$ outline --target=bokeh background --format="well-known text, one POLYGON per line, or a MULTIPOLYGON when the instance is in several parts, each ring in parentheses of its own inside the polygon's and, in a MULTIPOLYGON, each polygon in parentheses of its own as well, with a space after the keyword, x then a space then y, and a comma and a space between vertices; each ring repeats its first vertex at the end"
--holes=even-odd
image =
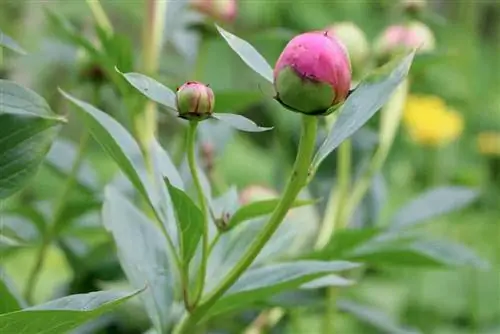
MULTIPOLYGON (((402 123, 393 148, 372 193, 376 213, 358 219, 358 224, 384 224, 387 217, 403 204, 424 190, 440 185, 463 185, 479 189, 482 195, 473 205, 459 212, 444 216, 423 227, 426 231, 468 244, 492 264, 491 270, 465 269, 374 268, 363 281, 349 292, 358 300, 384 311, 391 319, 427 334, 500 333, 500 3, 495 0, 433 0, 419 19, 431 28, 436 37, 436 48, 431 55, 417 59, 411 71, 411 88, 402 123)), ((166 22, 165 46, 160 59, 159 81, 174 87, 194 76, 210 85, 218 95, 217 108, 245 114, 260 124, 275 126, 275 131, 259 135, 230 132, 227 128, 207 127, 202 134, 203 142, 214 147, 214 162, 219 178, 240 188, 257 184, 280 190, 293 161, 299 130, 298 119, 281 110, 259 80, 229 48, 221 38, 208 32, 200 44, 196 18, 178 1, 170 1, 166 22)), ((93 18, 85 1, 55 1, 0 0, 0 29, 21 43, 29 55, 19 57, 4 52, 1 75, 30 87, 45 97, 56 112, 69 115, 70 121, 61 136, 75 143, 82 129, 80 123, 73 120, 57 91, 57 86, 77 91, 80 96, 92 97, 92 88, 101 77, 96 64, 89 62, 82 50, 63 39, 57 25, 47 15, 46 9, 62 16, 82 33, 92 36, 93 18)), ((386 26, 402 22, 403 16, 399 2, 394 0, 323 1, 319 0, 238 0, 238 17, 228 28, 252 43, 272 65, 291 36, 304 31, 322 29, 337 22, 352 21, 362 29, 372 46, 386 26)), ((88 257, 90 271, 82 273, 73 268, 60 248, 52 247, 36 291, 36 299, 41 301, 68 291, 77 292, 120 283, 120 272, 112 251, 96 253, 96 258, 88 257)), ((143 2, 109 0, 102 3, 115 28, 122 36, 124 50, 130 47, 134 57, 116 53, 123 72, 132 70, 140 56, 143 2)), ((60 191, 63 178, 49 166, 44 166, 30 186, 10 201, 42 206, 60 191)), ((25 283, 28 268, 33 265, 34 250, 29 248, 7 256, 2 263, 21 289, 25 283)), ((102 184, 112 177, 117 168, 93 141, 88 153, 97 178, 102 184)), ((161 114, 159 121, 160 139, 174 157, 179 148, 176 137, 180 125, 172 117, 161 114)), ((102 108, 127 125, 127 117, 120 109, 120 102, 104 78, 98 89, 102 108)), ((142 326, 132 306, 115 320, 105 333, 137 333, 142 326)), ((356 135, 355 160, 359 162, 372 152, 373 135, 378 121, 376 117, 362 132, 356 135)), ((390 328, 378 329, 341 314, 339 318, 340 333, 396 333, 390 328)), ((298 309, 299 320, 285 328, 291 333, 317 333, 314 328, 320 323, 317 313, 298 309)), ((320 197, 328 194, 335 171, 335 155, 322 165, 313 193, 320 197)), ((100 241, 99 214, 86 217, 88 225, 82 232, 100 241)), ((72 192, 72 197, 85 199, 86 193, 72 192)))

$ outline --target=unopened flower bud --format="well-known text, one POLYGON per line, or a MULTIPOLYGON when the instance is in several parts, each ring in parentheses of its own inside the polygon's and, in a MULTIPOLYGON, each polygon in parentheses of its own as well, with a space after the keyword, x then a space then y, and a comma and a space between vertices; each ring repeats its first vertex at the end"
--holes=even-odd
POLYGON ((351 67, 346 48, 339 39, 325 31, 315 31, 302 34, 295 37, 288 43, 277 61, 274 71, 274 86, 277 94, 276 99, 283 105, 291 110, 311 115, 325 115, 329 108, 339 106, 344 102, 348 95, 351 83, 351 67))
POLYGON ((208 118, 212 114, 214 106, 214 100, 215 100, 213 92, 211 88, 204 84, 199 82, 192 81, 184 84, 177 89, 176 99, 177 109, 179 113, 179 117, 191 120, 202 120, 208 118))
POLYGON ((401 5, 406 14, 413 16, 417 15, 423 11, 426 7, 427 5, 427 1, 425 0, 401 0, 401 5))
POLYGON ((375 48, 379 58, 385 58, 396 52, 413 49, 417 49, 417 53, 425 53, 432 52, 435 48, 435 40, 433 32, 424 24, 415 20, 407 25, 396 25, 388 27, 377 40, 375 48))
POLYGON ((370 46, 364 33, 358 26, 351 22, 341 22, 328 27, 329 34, 335 36, 346 46, 354 73, 355 72, 361 72, 365 66, 369 56, 370 50, 370 46))
POLYGON ((236 0, 191 0, 191 6, 200 12, 205 14, 209 16, 215 20, 225 22, 230 22, 234 20, 237 14, 237 5, 236 0))

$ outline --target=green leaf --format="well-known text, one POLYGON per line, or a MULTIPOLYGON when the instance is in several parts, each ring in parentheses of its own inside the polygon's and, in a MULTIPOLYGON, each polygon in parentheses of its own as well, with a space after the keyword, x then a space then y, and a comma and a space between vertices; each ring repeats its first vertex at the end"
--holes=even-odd
POLYGON ((24 245, 14 239, 11 238, 0 234, 0 256, 5 254, 17 248, 23 247, 24 245))
POLYGON ((119 192, 108 186, 105 190, 103 210, 103 222, 106 228, 112 235, 117 247, 120 263, 131 285, 135 288, 148 287, 141 295, 145 308, 155 328, 162 333, 167 333, 172 320, 173 304, 175 289, 175 281, 176 273, 166 245, 167 241, 159 229, 141 212, 135 207, 123 196, 119 192))
POLYGON ((14 285, 7 276, 0 268, 0 314, 17 311, 27 306, 25 302, 20 295, 14 285))
POLYGON ((214 93, 216 97, 216 102, 214 106, 214 111, 223 113, 230 112, 237 112, 259 102, 263 97, 262 92, 244 91, 222 90, 220 91, 215 91, 214 93))
POLYGON ((167 151, 161 147, 160 143, 156 139, 153 142, 153 147, 152 151, 153 151, 156 158, 157 163, 160 174, 163 176, 162 179, 165 177, 169 179, 172 184, 177 188, 184 189, 184 183, 180 174, 167 151))
POLYGON ((306 283, 335 272, 349 270, 360 266, 355 263, 343 261, 306 261, 275 264, 249 270, 241 276, 238 280, 214 306, 209 312, 212 315, 228 311, 246 304, 250 304, 258 300, 263 300, 271 297, 271 295, 298 288, 306 283))
POLYGON ((453 186, 435 188, 426 192, 402 207, 392 218, 390 228, 396 229, 412 227, 418 224, 441 215, 461 209, 470 204, 478 198, 479 192, 469 188, 453 186))
POLYGON ((229 45, 248 66, 258 74, 271 83, 274 81, 273 76, 273 70, 263 56, 250 44, 244 40, 226 31, 220 27, 216 25, 217 29, 221 35, 229 45))
MULTIPOLYGON (((64 97, 78 107, 75 109, 84 121, 91 134, 106 152, 118 165, 122 171, 142 196, 147 200, 149 205, 157 212, 162 212, 158 209, 161 204, 155 189, 149 180, 146 174, 147 169, 139 146, 132 136, 127 131, 124 127, 109 115, 87 103, 79 100, 75 98, 63 91, 59 90, 64 97)), ((167 220, 163 216, 162 221, 167 220)))
POLYGON ((273 129, 273 127, 261 127, 252 121, 243 116, 235 114, 223 113, 213 113, 212 117, 229 125, 239 130, 247 132, 262 132, 267 131, 273 129))
MULTIPOLYGON (((272 199, 268 200, 264 200, 251 203, 238 209, 231 217, 228 223, 228 229, 231 229, 246 221, 266 215, 272 213, 278 204, 280 200, 278 199, 272 199)), ((297 200, 292 204, 292 208, 310 205, 315 203, 315 200, 297 200)))
POLYGON ((178 228, 180 235, 181 255, 185 266, 187 267, 195 253, 199 242, 203 234, 204 224, 204 219, 201 211, 186 193, 172 185, 167 178, 165 182, 173 202, 177 218, 178 228))
POLYGON ((404 328, 396 323, 385 314, 378 310, 371 307, 365 306, 349 300, 340 300, 336 303, 340 310, 347 312, 351 314, 361 321, 367 324, 384 333, 391 334, 416 334, 420 332, 413 330, 404 328))
POLYGON ((144 95, 150 99, 162 105, 171 111, 177 113, 176 100, 176 94, 171 90, 167 87, 155 80, 145 75, 138 73, 121 73, 116 67, 116 71, 122 75, 130 84, 144 95))
POLYGON ((488 267, 488 263, 475 254, 473 251, 462 245, 443 240, 415 240, 416 235, 406 235, 398 238, 396 234, 394 238, 377 238, 369 242, 345 255, 345 258, 355 261, 366 262, 371 264, 393 266, 408 266, 412 267, 416 266, 433 267, 449 267, 472 266, 480 269, 484 269, 488 267))
POLYGON ((335 232, 333 237, 323 249, 313 252, 305 257, 310 258, 326 260, 338 258, 343 258, 344 255, 350 251, 362 245, 372 239, 381 232, 379 229, 369 228, 365 228, 361 229, 345 229, 335 232))
POLYGON ((59 129, 59 125, 63 120, 53 114, 44 99, 29 89, 10 81, 0 80, 0 199, 6 198, 27 185, 36 172, 48 151, 59 129))
POLYGON ((328 287, 346 287, 354 285, 355 281, 347 279, 337 275, 332 274, 324 276, 304 284, 299 288, 307 290, 323 288, 328 287))
POLYGON ((25 50, 14 40, 9 36, 5 34, 0 30, 0 46, 10 49, 10 50, 22 55, 26 55, 27 54, 25 50))
POLYGON ((411 65, 414 56, 413 52, 398 62, 394 61, 384 66, 371 74, 359 84, 345 102, 336 121, 333 126, 328 136, 319 149, 314 158, 312 163, 313 169, 317 169, 321 162, 343 142, 358 130, 384 105, 395 90, 407 75, 411 65))
MULTIPOLYGON (((60 138, 55 140, 45 160, 46 165, 57 173, 64 177, 68 176, 71 171, 74 161, 77 156, 77 148, 71 141, 60 138)), ((96 171, 93 168, 87 160, 82 161, 75 179, 81 187, 90 192, 96 192, 101 188, 96 171)))
POLYGON ((55 334, 66 333, 90 320, 98 317, 105 313, 110 311, 139 293, 140 290, 132 293, 128 293, 111 291, 73 295, 65 297, 19 311, 2 314, 0 316, 0 333, 47 334, 55 334))

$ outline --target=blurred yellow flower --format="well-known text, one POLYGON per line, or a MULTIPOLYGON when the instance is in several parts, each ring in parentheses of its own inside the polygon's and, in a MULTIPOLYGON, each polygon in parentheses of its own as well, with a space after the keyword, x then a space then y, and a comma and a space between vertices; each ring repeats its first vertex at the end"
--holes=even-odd
POLYGON ((420 95, 410 95, 407 100, 403 120, 406 128, 412 140, 417 143, 424 146, 438 146, 447 144, 455 140, 461 135, 464 126, 462 116, 457 112, 449 108, 442 99, 436 96, 420 95))
POLYGON ((484 155, 500 155, 500 132, 484 132, 479 134, 477 143, 479 152, 484 155))

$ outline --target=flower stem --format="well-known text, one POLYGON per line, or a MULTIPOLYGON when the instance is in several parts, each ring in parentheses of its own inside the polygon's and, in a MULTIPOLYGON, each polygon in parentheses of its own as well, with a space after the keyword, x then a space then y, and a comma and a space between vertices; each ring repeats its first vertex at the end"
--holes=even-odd
POLYGON ((99 0, 86 0, 87 3, 99 27, 103 30, 110 36, 113 32, 113 28, 108 17, 107 16, 99 0))
POLYGON ((208 239, 209 235, 209 228, 208 209, 205 197, 199 176, 195 157, 196 145, 196 130, 198 125, 198 121, 190 121, 187 136, 187 150, 189 167, 192 175, 193 183, 196 189, 198 196, 198 200, 203 216, 203 221, 202 252, 202 257, 198 281, 198 290, 194 302, 195 306, 201 297, 203 292, 205 280, 209 249, 208 239))
POLYGON ((256 238, 242 258, 222 281, 201 303, 191 314, 186 314, 179 324, 175 331, 176 334, 187 333, 191 333, 194 326, 217 301, 238 279, 250 266, 268 241, 280 225, 289 209, 295 200, 301 190, 306 184, 309 173, 310 165, 315 147, 317 127, 317 118, 304 115, 302 125, 302 134, 298 152, 292 174, 289 179, 282 197, 279 203, 272 214, 266 226, 256 238))
POLYGON ((60 196, 55 204, 53 219, 51 225, 47 227, 38 253, 35 262, 35 264, 28 277, 27 285, 25 293, 25 298, 27 302, 32 303, 33 293, 46 257, 47 250, 57 233, 60 227, 62 215, 67 204, 69 194, 74 184, 76 176, 82 163, 89 136, 88 132, 84 132, 81 136, 77 156, 74 161, 67 179, 60 194, 60 196))

